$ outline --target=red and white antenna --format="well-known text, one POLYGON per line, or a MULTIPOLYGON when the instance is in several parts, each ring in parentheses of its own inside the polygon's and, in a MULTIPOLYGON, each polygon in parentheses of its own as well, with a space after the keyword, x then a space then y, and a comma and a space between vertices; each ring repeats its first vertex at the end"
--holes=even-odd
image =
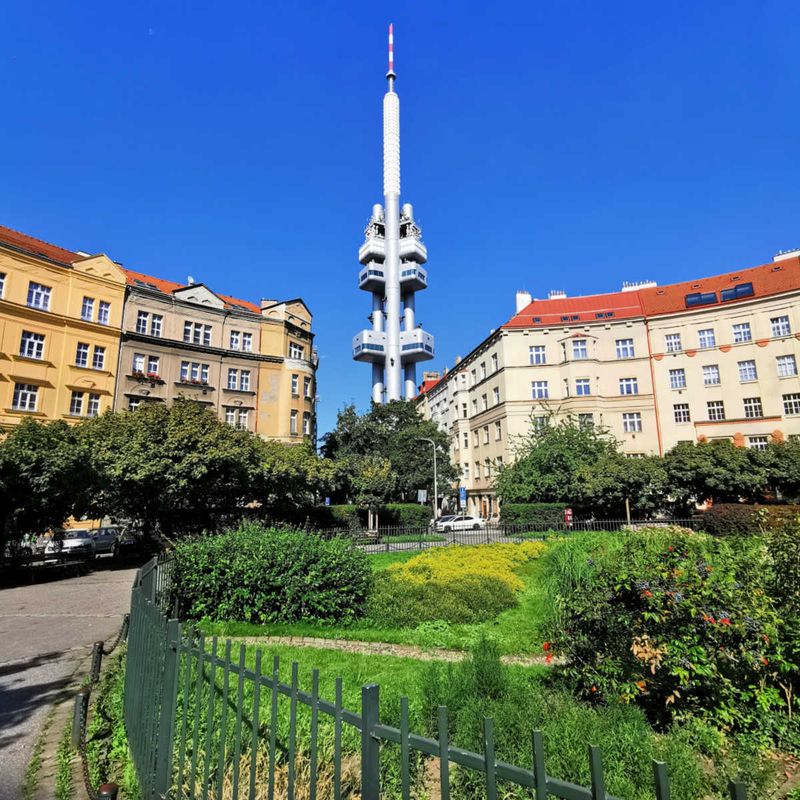
POLYGON ((393 24, 390 23, 388 33, 388 76, 395 77, 394 68, 393 41, 393 24))

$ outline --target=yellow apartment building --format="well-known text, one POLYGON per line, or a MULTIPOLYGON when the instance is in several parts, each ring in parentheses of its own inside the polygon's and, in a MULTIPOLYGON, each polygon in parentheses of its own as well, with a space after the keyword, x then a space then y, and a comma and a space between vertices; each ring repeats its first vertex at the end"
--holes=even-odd
POLYGON ((113 405, 125 290, 125 277, 121 268, 106 256, 71 252, 0 225, 0 431, 9 430, 26 418, 49 420, 63 419, 70 422, 97 415, 113 405))

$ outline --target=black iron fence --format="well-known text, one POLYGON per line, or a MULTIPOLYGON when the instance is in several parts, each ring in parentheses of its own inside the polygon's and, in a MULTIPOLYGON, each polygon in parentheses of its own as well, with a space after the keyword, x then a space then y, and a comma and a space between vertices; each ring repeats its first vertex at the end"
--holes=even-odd
MULTIPOLYGON (((387 724, 381 706, 379 685, 362 685, 357 710, 345 707, 343 679, 334 679, 331 701, 321 695, 319 670, 311 671, 309 685, 301 688, 298 662, 292 663, 289 682, 281 681, 281 663, 276 656, 268 666, 260 650, 207 638, 167 615, 171 605, 170 562, 153 560, 138 573, 132 596, 124 707, 126 728, 143 798, 251 800, 324 800, 348 797, 377 800, 381 797, 464 796, 453 778, 463 770, 479 777, 479 789, 472 781, 469 796, 503 797, 519 786, 538 800, 616 800, 606 792, 601 752, 592 746, 587 754, 592 786, 579 786, 547 774, 541 732, 531 731, 531 762, 518 766, 496 758, 493 719, 484 719, 482 752, 467 751, 448 739, 448 709, 439 707, 436 739, 411 731, 408 698, 400 698, 399 727, 387 724)), ((654 797, 669 800, 669 778, 664 762, 652 762, 654 797)), ((732 800, 745 800, 744 785, 730 783, 732 800)))

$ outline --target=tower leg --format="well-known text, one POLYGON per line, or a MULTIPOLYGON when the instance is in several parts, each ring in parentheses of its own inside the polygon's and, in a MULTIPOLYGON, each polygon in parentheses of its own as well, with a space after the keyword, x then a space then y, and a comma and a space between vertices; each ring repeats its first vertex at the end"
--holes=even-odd
POLYGON ((372 363, 372 401, 378 404, 383 403, 384 385, 384 374, 383 365, 379 363, 372 363))
POLYGON ((416 395, 416 368, 414 362, 404 365, 404 372, 405 394, 405 399, 413 399, 416 395))

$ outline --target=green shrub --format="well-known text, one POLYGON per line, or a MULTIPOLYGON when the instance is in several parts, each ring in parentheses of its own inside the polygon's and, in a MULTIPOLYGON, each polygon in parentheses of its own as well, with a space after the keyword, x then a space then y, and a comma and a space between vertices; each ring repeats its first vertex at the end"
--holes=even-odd
POLYGON ((800 516, 800 505, 769 505, 722 503, 714 505, 703 514, 703 526, 706 532, 716 536, 749 535, 771 530, 797 521, 800 516))
POLYGON ((564 527, 564 511, 568 505, 560 503, 503 503, 500 509, 500 522, 509 525, 531 525, 543 529, 564 527))
POLYGON ((431 510, 430 506, 413 503, 390 503, 379 510, 379 526, 395 526, 419 528, 428 526, 431 516, 431 510))
POLYGON ((766 591, 770 573, 766 550, 760 537, 717 539, 701 534, 681 534, 654 530, 620 538, 613 547, 591 551, 581 570, 564 560, 570 571, 562 577, 554 603, 562 612, 551 632, 556 652, 566 660, 560 671, 585 699, 615 699, 639 705, 654 723, 663 725, 692 713, 724 727, 753 730, 766 736, 783 735, 785 705, 777 686, 778 674, 784 666, 778 634, 779 622, 766 591))
POLYGON ((263 528, 256 524, 245 524, 237 530, 180 542, 174 550, 174 587, 183 613, 190 618, 202 618, 260 623, 292 622, 306 620, 340 622, 352 619, 361 614, 371 581, 371 570, 365 554, 343 539, 326 540, 307 532, 263 528))

